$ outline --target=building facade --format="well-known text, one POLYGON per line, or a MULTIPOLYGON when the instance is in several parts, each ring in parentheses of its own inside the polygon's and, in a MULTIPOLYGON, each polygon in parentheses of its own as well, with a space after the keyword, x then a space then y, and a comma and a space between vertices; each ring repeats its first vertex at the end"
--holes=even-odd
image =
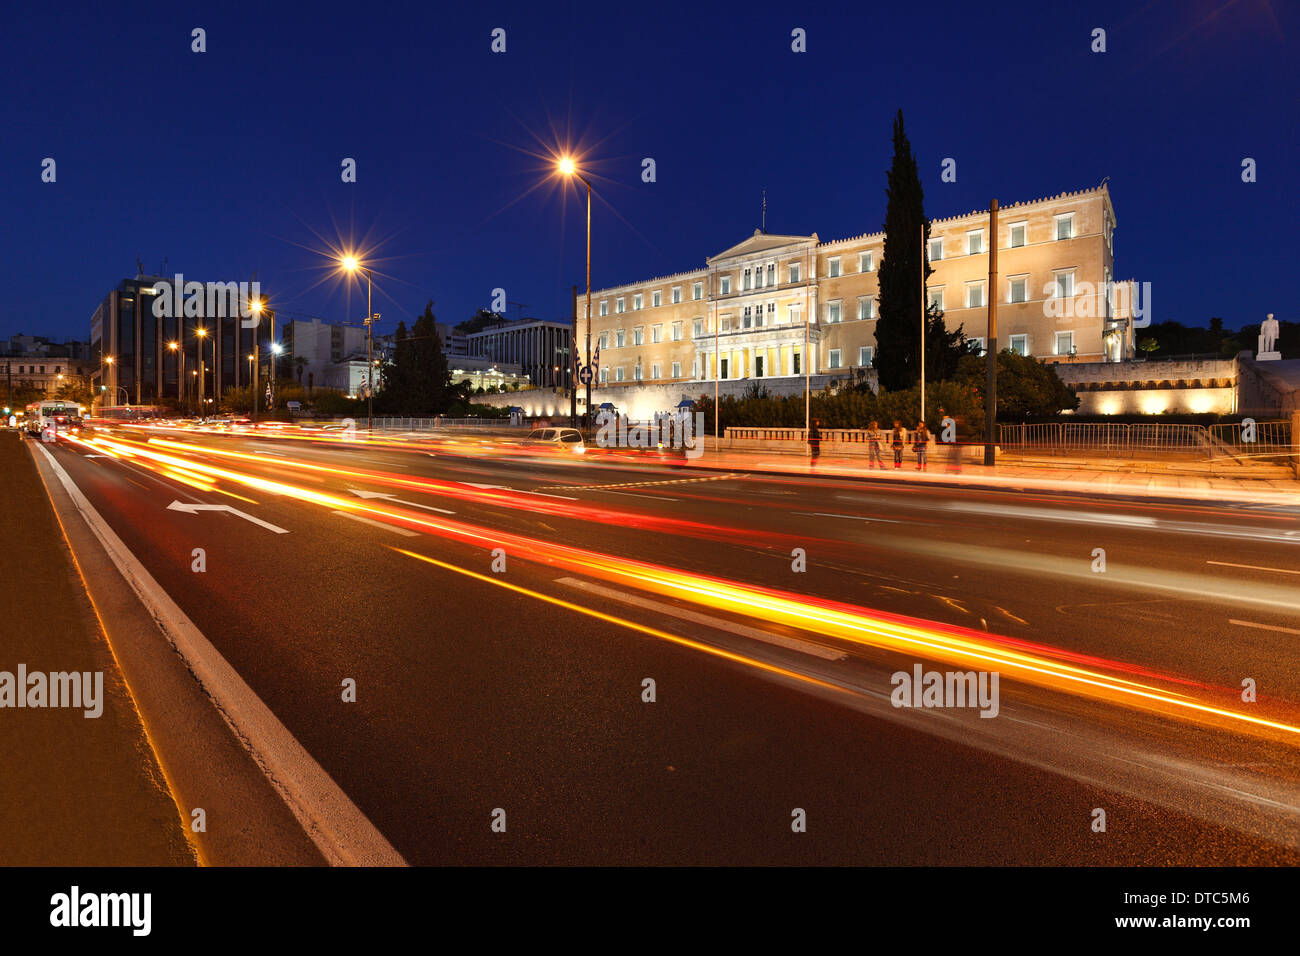
MULTIPOLYGON (((782 378, 870 367, 875 359, 880 267, 885 239, 883 232, 824 242, 818 236, 755 234, 707 260, 700 269, 593 291, 590 323, 600 356, 599 383, 610 386, 721 380, 782 378)), ((1132 356, 1133 281, 1114 285, 1114 234, 1116 219, 1106 184, 1098 187, 999 208, 998 236, 990 236, 987 210, 933 221, 927 256, 934 271, 926 285, 927 300, 943 309, 949 329, 959 326, 982 346, 990 294, 998 297, 999 346, 1051 361, 1117 362, 1132 356), (998 242, 997 289, 988 289, 989 246, 998 242)))
POLYGON ((466 335, 469 355, 518 368, 531 384, 540 388, 569 388, 573 374, 570 356, 571 327, 569 323, 532 319, 522 319, 466 335))
MULTIPOLYGON (((209 291, 162 311, 174 313, 163 318, 155 315, 154 302, 162 293, 158 284, 172 281, 160 276, 141 276, 124 280, 106 295, 91 317, 90 360, 93 364, 91 378, 96 400, 109 404, 151 405, 170 398, 192 402, 201 394, 206 398, 219 397, 229 387, 247 387, 254 370, 247 355, 258 352, 262 378, 267 372, 266 360, 274 331, 274 316, 268 312, 254 324, 242 318, 238 289, 223 288, 219 294, 209 291)), ((203 283, 209 289, 237 285, 233 283, 203 283)))

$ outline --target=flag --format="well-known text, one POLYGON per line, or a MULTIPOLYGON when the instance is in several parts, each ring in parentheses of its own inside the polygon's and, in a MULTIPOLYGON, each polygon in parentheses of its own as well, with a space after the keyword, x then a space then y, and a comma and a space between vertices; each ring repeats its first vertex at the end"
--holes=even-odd
POLYGON ((599 368, 600 345, 598 341, 594 353, 592 360, 592 372, 594 377, 598 374, 599 368))

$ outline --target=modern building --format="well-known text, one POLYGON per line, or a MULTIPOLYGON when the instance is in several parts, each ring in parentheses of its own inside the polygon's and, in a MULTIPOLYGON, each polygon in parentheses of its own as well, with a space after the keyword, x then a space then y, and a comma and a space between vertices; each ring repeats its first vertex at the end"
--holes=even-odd
MULTIPOLYGON (((872 366, 875 357, 878 279, 885 238, 882 232, 823 242, 817 235, 775 235, 756 230, 749 238, 709 258, 698 269, 593 291, 591 326, 600 348, 599 383, 609 386, 747 379, 778 379, 872 366)), ((983 343, 989 295, 998 295, 999 346, 1052 361, 1116 362, 1132 356, 1133 281, 1115 286, 1113 246, 1116 219, 1106 184, 1000 208, 997 237, 990 236, 987 210, 933 221, 927 256, 934 270, 925 291, 928 300, 943 310, 950 328, 962 326, 967 336, 983 343), (989 245, 998 242, 997 289, 988 289, 989 245)))
POLYGON ((435 323, 436 330, 440 338, 444 354, 450 358, 454 356, 467 356, 471 354, 468 336, 464 333, 457 331, 454 326, 446 323, 435 323))
POLYGON ((573 378, 569 349, 571 333, 571 323, 534 319, 522 319, 508 322, 466 336, 470 356, 490 360, 501 365, 518 366, 523 376, 534 386, 541 388, 568 388, 573 378))
POLYGON ((40 389, 48 396, 54 396, 64 384, 81 384, 89 387, 94 366, 87 360, 56 356, 20 356, 5 355, 0 357, 0 386, 5 389, 6 404, 12 404, 10 399, 16 389, 40 389))
POLYGON ((125 279, 106 295, 91 317, 90 359, 93 391, 108 404, 151 405, 170 398, 193 402, 200 393, 207 398, 221 395, 229 387, 247 387, 254 370, 247 357, 257 349, 260 374, 265 377, 275 318, 269 313, 256 321, 242 318, 238 283, 201 283, 204 292, 181 303, 172 298, 161 319, 155 315, 154 302, 168 293, 164 285, 175 281, 167 277, 140 275, 133 279, 125 279))
POLYGON ((482 388, 489 389, 504 387, 533 388, 532 382, 518 364, 500 363, 493 359, 476 356, 449 356, 447 357, 449 373, 449 380, 453 385, 467 383, 474 389, 482 388))
MULTIPOLYGON (((321 387, 338 389, 354 396, 366 380, 367 337, 365 327, 330 323, 315 318, 310 320, 295 320, 284 323, 281 340, 287 373, 310 388, 321 387)), ((384 352, 380 337, 376 336, 370 347, 374 360, 381 361, 384 352)), ((376 372, 375 382, 378 389, 379 377, 376 372)))

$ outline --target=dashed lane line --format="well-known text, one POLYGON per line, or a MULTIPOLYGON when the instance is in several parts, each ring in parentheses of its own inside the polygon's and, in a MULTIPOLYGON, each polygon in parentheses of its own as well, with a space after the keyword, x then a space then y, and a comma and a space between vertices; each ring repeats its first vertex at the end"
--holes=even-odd
POLYGON ((557 490, 598 490, 685 484, 690 483, 717 481, 747 477, 738 473, 729 473, 724 475, 665 480, 622 483, 614 483, 578 486, 547 486, 557 490))

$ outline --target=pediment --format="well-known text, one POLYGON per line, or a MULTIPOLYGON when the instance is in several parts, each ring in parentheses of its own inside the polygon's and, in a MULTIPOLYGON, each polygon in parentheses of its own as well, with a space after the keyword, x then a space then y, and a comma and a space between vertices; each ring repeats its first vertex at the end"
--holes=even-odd
POLYGON ((792 249, 819 241, 816 234, 809 236, 768 234, 756 229, 752 236, 714 256, 705 260, 711 265, 722 260, 737 257, 767 253, 787 248, 792 249))

